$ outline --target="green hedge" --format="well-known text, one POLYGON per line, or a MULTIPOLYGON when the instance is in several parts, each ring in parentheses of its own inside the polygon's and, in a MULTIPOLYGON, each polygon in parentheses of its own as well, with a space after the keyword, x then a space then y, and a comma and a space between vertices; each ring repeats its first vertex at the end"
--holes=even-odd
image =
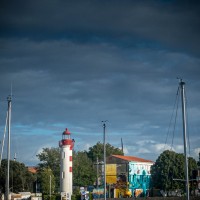
POLYGON ((61 200, 61 198, 60 194, 52 194, 51 197, 51 199, 50 198, 50 196, 48 195, 43 195, 42 199, 44 200, 57 200, 61 200))
POLYGON ((81 200, 81 195, 79 194, 74 194, 71 196, 71 200, 81 200))

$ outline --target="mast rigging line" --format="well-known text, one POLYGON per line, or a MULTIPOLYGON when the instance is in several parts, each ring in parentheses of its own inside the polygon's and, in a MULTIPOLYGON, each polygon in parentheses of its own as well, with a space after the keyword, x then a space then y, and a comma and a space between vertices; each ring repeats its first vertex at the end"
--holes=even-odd
MULTIPOLYGON (((172 127, 172 121, 174 117, 174 123, 172 133, 172 140, 170 148, 170 150, 174 150, 173 149, 174 142, 175 132, 177 122, 179 107, 181 93, 180 95, 180 86, 179 84, 177 91, 175 101, 173 107, 173 109, 169 124, 166 138, 165 143, 164 150, 166 149, 167 143, 169 136, 170 131, 170 127, 172 127)), ((186 114, 188 120, 188 110, 187 107, 188 104, 186 92, 185 91, 186 107, 186 114)), ((190 142, 189 131, 186 132, 188 132, 187 137, 189 149, 188 150, 190 156, 190 142)), ((187 127, 189 127, 188 125, 188 121, 187 122, 187 127)))
POLYGON ((176 125, 177 119, 178 110, 179 104, 179 96, 180 98, 179 91, 181 90, 178 89, 177 100, 177 102, 176 106, 177 104, 176 108, 175 119, 173 129, 172 137, 171 150, 173 147, 174 137, 176 125))
MULTIPOLYGON (((182 108, 182 112, 183 130, 183 139, 184 147, 185 165, 185 188, 187 196, 187 200, 189 200, 189 181, 188 164, 188 157, 187 146, 188 142, 187 139, 189 138, 187 132, 187 114, 186 103, 185 86, 185 82, 182 81, 182 79, 180 79, 177 95, 178 97, 181 96, 182 108)), ((176 111, 175 122, 176 124, 177 112, 178 108, 178 104, 177 102, 176 111)), ((169 175, 169 170, 170 164, 168 166, 168 173, 169 175)), ((173 133, 173 138, 174 140, 174 131, 173 133)), ((172 163, 174 160, 175 159, 172 159, 172 163)), ((173 140, 172 141, 172 146, 173 144, 173 140)), ((179 180, 177 179, 172 179, 175 180, 179 180)), ((175 131, 175 127, 174 125, 174 129, 175 131)), ((175 110, 175 105, 174 108, 175 110)), ((173 112, 174 114, 174 109, 173 112)), ((172 176, 173 178, 173 173, 172 176)), ((174 172, 173 170, 172 172, 174 172)), ((171 120, 170 121, 171 123, 171 120)))
POLYGON ((0 167, 1 169, 1 164, 3 153, 4 146, 5 138, 6 131, 8 119, 8 112, 7 110, 6 117, 6 121, 5 125, 3 138, 1 148, 0 162, 0 167))
MULTIPOLYGON (((179 86, 176 93, 176 97, 174 102, 173 109, 169 124, 167 132, 167 134, 165 142, 164 150, 165 150, 167 143, 168 138, 169 136, 170 128, 172 125, 172 120, 174 116, 175 108, 176 106, 176 116, 177 114, 177 106, 179 97, 178 93, 179 94, 180 87, 179 89, 179 86)), ((173 137, 174 135, 174 129, 173 131, 173 137)), ((175 130, 175 126, 174 124, 174 128, 175 130)), ((173 141, 172 139, 172 143, 173 145, 173 141)))

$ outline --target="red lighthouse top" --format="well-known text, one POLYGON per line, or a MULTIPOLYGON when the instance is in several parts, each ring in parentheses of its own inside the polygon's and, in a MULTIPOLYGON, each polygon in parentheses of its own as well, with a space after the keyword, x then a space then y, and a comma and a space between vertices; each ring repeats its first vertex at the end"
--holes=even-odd
POLYGON ((67 127, 66 129, 63 133, 63 135, 70 135, 71 134, 68 129, 67 127))
POLYGON ((70 150, 72 150, 74 145, 74 141, 75 143, 74 139, 70 139, 70 136, 71 134, 67 128, 66 128, 64 132, 62 134, 62 139, 63 140, 59 141, 59 145, 60 147, 68 145, 70 145, 70 150))

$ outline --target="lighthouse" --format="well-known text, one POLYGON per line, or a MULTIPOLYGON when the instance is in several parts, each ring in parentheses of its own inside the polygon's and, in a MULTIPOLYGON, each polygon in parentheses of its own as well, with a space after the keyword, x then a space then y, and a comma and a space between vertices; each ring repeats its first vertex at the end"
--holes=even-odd
POLYGON ((72 151, 74 144, 74 140, 70 138, 71 133, 70 133, 68 129, 66 127, 66 129, 62 134, 62 140, 59 141, 59 146, 61 149, 60 154, 61 158, 60 165, 60 184, 61 200, 63 199, 67 200, 71 200, 72 190, 72 151))

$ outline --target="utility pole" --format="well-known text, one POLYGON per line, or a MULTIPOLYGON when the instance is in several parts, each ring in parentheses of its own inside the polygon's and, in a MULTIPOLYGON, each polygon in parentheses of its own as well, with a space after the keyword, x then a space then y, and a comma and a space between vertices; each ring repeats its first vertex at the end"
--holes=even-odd
POLYGON ((50 200, 51 200, 51 174, 50 176, 50 200))
POLYGON ((96 162, 97 167, 96 165, 97 169, 95 170, 97 170, 97 174, 96 181, 96 187, 98 191, 98 184, 99 186, 98 180, 99 170, 99 166, 98 155, 97 157, 97 164, 96 162))
POLYGON ((106 131, 106 124, 104 123, 108 120, 104 121, 102 121, 103 123, 103 136, 104 150, 104 200, 106 200, 106 144, 105 140, 106 138, 105 133, 106 135, 105 131, 106 133, 105 129, 106 131))

